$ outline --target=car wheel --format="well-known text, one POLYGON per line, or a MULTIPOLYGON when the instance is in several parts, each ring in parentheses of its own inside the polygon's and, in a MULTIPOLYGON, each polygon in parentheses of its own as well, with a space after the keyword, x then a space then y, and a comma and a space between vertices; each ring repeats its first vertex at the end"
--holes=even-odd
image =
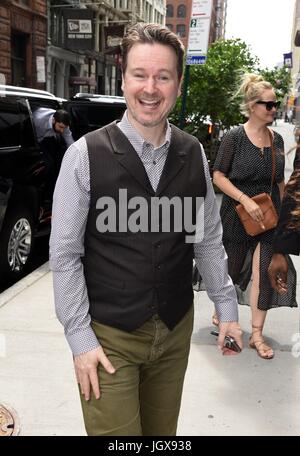
POLYGON ((25 208, 14 208, 7 213, 5 217, 0 235, 0 282, 6 281, 17 280, 21 277, 30 261, 33 249, 34 233, 34 228, 33 217, 29 210, 25 208))

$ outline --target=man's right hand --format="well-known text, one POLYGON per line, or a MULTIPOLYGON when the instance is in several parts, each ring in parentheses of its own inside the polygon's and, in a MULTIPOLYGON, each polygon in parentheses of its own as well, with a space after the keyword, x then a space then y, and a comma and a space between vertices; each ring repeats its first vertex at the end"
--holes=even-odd
POLYGON ((99 347, 88 352, 84 353, 80 355, 74 356, 74 364, 77 381, 80 385, 81 392, 84 396, 87 402, 90 398, 91 386, 96 399, 100 399, 100 388, 98 376, 97 371, 97 367, 100 362, 104 368, 107 372, 111 374, 115 373, 115 369, 112 365, 101 347, 99 347))

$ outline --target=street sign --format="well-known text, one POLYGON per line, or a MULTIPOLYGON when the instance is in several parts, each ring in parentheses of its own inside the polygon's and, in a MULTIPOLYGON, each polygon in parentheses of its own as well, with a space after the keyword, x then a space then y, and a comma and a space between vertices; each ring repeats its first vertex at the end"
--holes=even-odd
POLYGON ((188 57, 187 55, 186 63, 187 65, 204 64, 206 60, 206 56, 197 56, 189 55, 188 57))
POLYGON ((192 11, 192 17, 201 17, 199 16, 206 17, 210 17, 211 15, 211 11, 212 7, 211 2, 210 0, 193 0, 192 11))
POLYGON ((209 39, 212 5, 212 0, 193 0, 189 32, 189 36, 187 52, 187 59, 186 61, 187 65, 201 64, 205 63, 209 39))

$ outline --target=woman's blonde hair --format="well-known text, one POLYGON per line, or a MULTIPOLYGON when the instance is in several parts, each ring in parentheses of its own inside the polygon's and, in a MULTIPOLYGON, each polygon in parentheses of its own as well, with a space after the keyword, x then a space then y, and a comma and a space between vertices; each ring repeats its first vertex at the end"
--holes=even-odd
POLYGON ((274 90, 272 84, 264 80, 262 76, 252 73, 246 73, 242 78, 242 82, 236 95, 242 97, 242 101, 240 105, 241 112, 244 116, 249 117, 251 113, 251 108, 255 102, 261 100, 261 95, 264 90, 274 90))

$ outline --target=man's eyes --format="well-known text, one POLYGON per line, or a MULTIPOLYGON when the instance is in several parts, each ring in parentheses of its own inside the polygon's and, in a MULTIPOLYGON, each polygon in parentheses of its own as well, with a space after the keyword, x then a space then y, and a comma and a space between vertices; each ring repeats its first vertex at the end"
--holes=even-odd
MULTIPOLYGON (((169 79, 169 77, 165 75, 160 75, 155 78, 155 79, 159 81, 168 81, 169 79)), ((134 76, 134 77, 138 79, 146 79, 147 77, 148 76, 138 73, 132 75, 134 76)))

